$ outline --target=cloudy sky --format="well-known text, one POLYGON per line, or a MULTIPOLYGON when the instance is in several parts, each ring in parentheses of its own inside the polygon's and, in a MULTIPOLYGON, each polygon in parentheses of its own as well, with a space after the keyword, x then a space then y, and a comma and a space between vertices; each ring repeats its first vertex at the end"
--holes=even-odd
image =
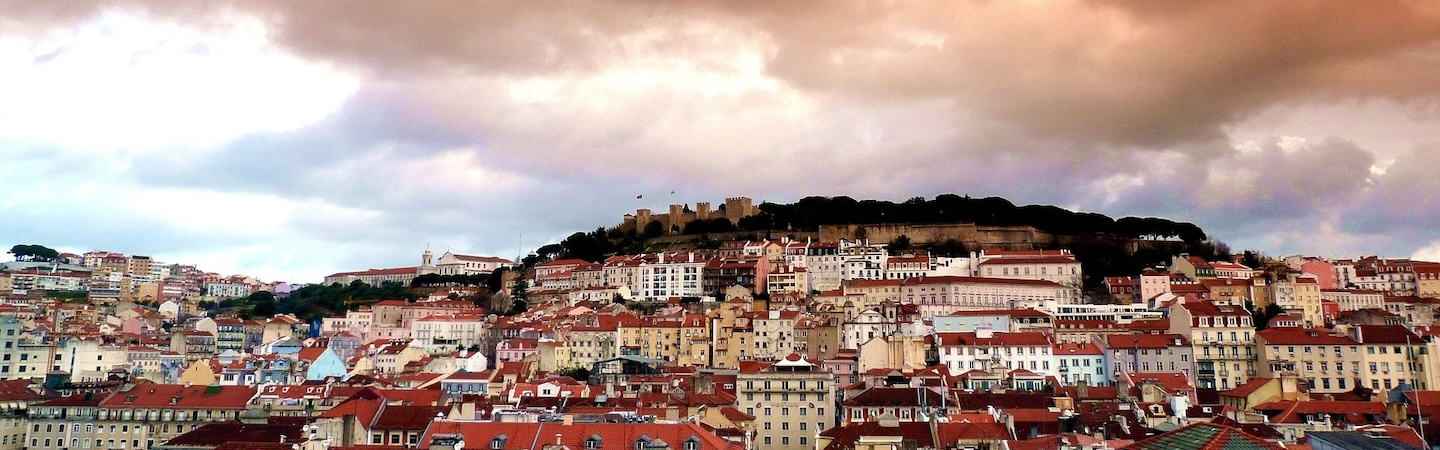
POLYGON ((682 2, 593 1, 579 2, 164 1, 126 2, 0 0, 0 240, 73 250, 108 249, 270 279, 313 281, 333 271, 416 264, 423 248, 510 257, 578 230, 610 225, 635 208, 740 196, 786 203, 811 194, 897 200, 946 193, 1006 197, 1019 204, 1042 203, 1115 215, 1153 215, 1194 222, 1237 249, 1339 256, 1374 254, 1440 259, 1440 255, 1440 3, 1426 0, 1274 2, 1130 1, 682 2))

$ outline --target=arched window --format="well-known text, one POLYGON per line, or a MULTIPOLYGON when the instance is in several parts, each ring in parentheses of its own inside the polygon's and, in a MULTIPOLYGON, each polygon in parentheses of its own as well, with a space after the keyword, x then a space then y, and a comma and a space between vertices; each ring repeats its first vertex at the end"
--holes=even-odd
POLYGON ((495 450, 504 449, 508 437, 504 435, 495 437, 491 440, 489 448, 495 450))
POLYGON ((698 438, 693 435, 684 441, 683 446, 683 450, 700 450, 700 442, 698 438))

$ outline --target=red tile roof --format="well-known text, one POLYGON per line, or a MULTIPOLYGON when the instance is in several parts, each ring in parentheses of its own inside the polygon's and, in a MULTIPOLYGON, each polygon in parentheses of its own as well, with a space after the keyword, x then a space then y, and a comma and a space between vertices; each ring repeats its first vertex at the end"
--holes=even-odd
POLYGON ((685 422, 677 423, 577 423, 568 425, 560 423, 506 423, 436 420, 418 443, 421 448, 429 447, 435 437, 463 435, 465 443, 464 449, 490 449, 493 439, 505 437, 505 448, 528 445, 537 433, 542 436, 541 443, 556 444, 557 436, 560 443, 572 449, 585 448, 585 441, 593 437, 600 439, 600 448, 634 448, 636 440, 647 436, 652 442, 663 441, 670 448, 683 448, 687 440, 694 439, 702 450, 738 450, 743 447, 740 443, 727 441, 697 424, 685 422))
POLYGON ((119 391, 102 401, 100 406, 118 408, 178 408, 211 409, 245 409, 250 400, 256 396, 258 389, 254 387, 236 386, 195 386, 152 384, 135 385, 127 391, 119 391))
POLYGON ((1277 345, 1356 345, 1356 341, 1345 335, 1334 335, 1329 330, 1292 328, 1269 328, 1256 333, 1257 338, 1263 338, 1266 344, 1277 345))
POLYGON ((1253 378, 1245 383, 1230 390, 1220 392, 1220 395, 1227 397, 1246 397, 1258 390, 1262 387, 1276 380, 1275 378, 1253 378))
POLYGON ((1002 440, 1011 437, 1003 424, 991 423, 949 422, 936 424, 936 432, 942 444, 937 446, 933 440, 928 422, 901 422, 895 427, 887 427, 878 422, 862 422, 833 427, 819 434, 831 438, 831 442, 822 450, 836 450, 854 448, 856 443, 860 438, 868 436, 899 436, 908 441, 914 441, 916 448, 939 448, 963 440, 1002 440))
POLYGON ((309 348, 304 348, 297 354, 297 358, 302 361, 312 362, 317 360, 328 348, 314 347, 307 347, 309 348))
POLYGON ((1113 334, 1105 336, 1106 348, 1111 350, 1140 348, 1145 349, 1163 349, 1173 346, 1184 347, 1190 345, 1190 340, 1182 335, 1176 334, 1113 334), (1175 345, 1178 339, 1179 345, 1175 345))
POLYGON ((1423 340, 1404 325, 1356 325, 1356 334, 1360 343, 1367 344, 1424 344, 1423 340))
POLYGON ((1357 401, 1274 401, 1261 404, 1254 407, 1255 411, 1269 412, 1274 414, 1269 420, 1273 423, 1303 423, 1306 415, 1314 415, 1322 413, 1329 414, 1341 421, 1352 424, 1366 424, 1371 423, 1371 418, 1378 418, 1386 412, 1385 404, 1381 402, 1357 401))
POLYGON ((1068 355, 1103 355, 1104 353, 1100 347, 1092 343, 1060 343, 1054 345, 1053 354, 1057 357, 1068 355))
POLYGON ((381 275, 413 274, 418 273, 418 267, 404 267, 400 268, 370 269, 369 270, 346 272, 340 272, 332 274, 326 277, 327 278, 346 276, 358 276, 381 275))
POLYGON ((943 395, 930 389, 918 389, 906 387, 889 388, 885 387, 873 387, 843 401, 843 405, 849 407, 862 407, 939 405, 943 403, 943 395))
POLYGON ((40 386, 28 379, 20 379, 16 380, 7 380, 0 383, 0 401, 33 400, 39 400, 52 397, 52 395, 44 392, 36 392, 36 390, 45 391, 40 386))
POLYGON ((227 443, 280 443, 280 435, 285 435, 293 442, 299 441, 302 434, 302 425, 247 424, 238 422, 220 422, 216 423, 206 423, 195 429, 175 437, 165 442, 165 446, 202 447, 212 447, 227 443))
POLYGON ((363 424, 371 424, 379 413, 384 403, 382 400, 374 399, 352 398, 343 402, 320 414, 319 418, 343 418, 349 416, 354 416, 356 421, 363 424))
POLYGON ((427 406, 394 406, 388 405, 383 407, 380 413, 371 426, 371 430, 390 430, 423 431, 439 414, 448 412, 449 407, 427 406))
POLYGON ((1065 287, 1052 281, 1042 280, 1034 280, 999 278, 975 277, 951 276, 937 276, 935 277, 927 277, 911 278, 904 280, 904 285, 945 284, 964 284, 968 283, 979 284, 1027 285, 1031 286, 1054 287, 1058 287, 1062 288, 1065 287))
POLYGON ((1074 264, 1079 262, 1075 259, 1070 257, 1056 256, 1049 256, 1045 257, 1009 257, 989 259, 979 263, 979 265, 1000 265, 1023 264, 1074 264))
POLYGON ((958 332, 956 333, 936 333, 940 340, 940 345, 949 346, 959 346, 963 345, 978 346, 1052 346, 1049 335, 1039 332, 994 332, 990 338, 979 338, 975 332, 958 332))

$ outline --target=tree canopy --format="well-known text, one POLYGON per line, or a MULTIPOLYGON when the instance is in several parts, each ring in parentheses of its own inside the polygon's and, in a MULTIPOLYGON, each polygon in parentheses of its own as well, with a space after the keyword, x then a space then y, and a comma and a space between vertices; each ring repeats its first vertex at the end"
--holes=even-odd
POLYGON ((878 200, 858 200, 848 197, 805 197, 792 204, 761 203, 759 214, 740 221, 739 230, 756 231, 773 229, 792 230, 812 230, 824 225, 846 224, 935 223, 971 223, 1000 226, 1032 226, 1051 233, 1068 235, 1094 233, 1108 234, 1135 239, 1176 239, 1186 242, 1200 242, 1206 239, 1205 233, 1195 225, 1166 219, 1125 217, 1117 220, 1098 213, 1076 212, 1049 205, 1033 205, 1017 206, 1005 199, 997 197, 979 198, 964 197, 952 194, 944 194, 928 200, 918 196, 901 203, 878 200))
POLYGON ((401 283, 387 281, 376 287, 357 280, 347 285, 336 283, 328 285, 316 284, 303 286, 291 292, 288 296, 278 297, 268 291, 261 291, 240 299, 226 300, 209 306, 213 308, 237 308, 242 315, 249 317, 267 317, 277 314, 292 314, 305 319, 324 317, 361 305, 389 299, 412 301, 419 297, 401 283))
POLYGON ((58 259, 59 253, 55 250, 42 245, 28 244, 16 244, 7 253, 14 255, 15 261, 54 261, 58 259))

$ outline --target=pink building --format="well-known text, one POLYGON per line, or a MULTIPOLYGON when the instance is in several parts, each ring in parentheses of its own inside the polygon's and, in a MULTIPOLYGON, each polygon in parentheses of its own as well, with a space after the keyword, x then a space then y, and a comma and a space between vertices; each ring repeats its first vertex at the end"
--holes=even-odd
POLYGON ((1306 258, 1299 269, 1306 274, 1314 276, 1321 289, 1336 289, 1340 288, 1337 278, 1334 265, 1324 259, 1316 258, 1306 258))
POLYGON ((501 341, 497 346, 496 353, 496 358, 497 364, 507 362, 516 361, 520 361, 527 357, 538 353, 538 339, 532 338, 512 338, 501 341))

